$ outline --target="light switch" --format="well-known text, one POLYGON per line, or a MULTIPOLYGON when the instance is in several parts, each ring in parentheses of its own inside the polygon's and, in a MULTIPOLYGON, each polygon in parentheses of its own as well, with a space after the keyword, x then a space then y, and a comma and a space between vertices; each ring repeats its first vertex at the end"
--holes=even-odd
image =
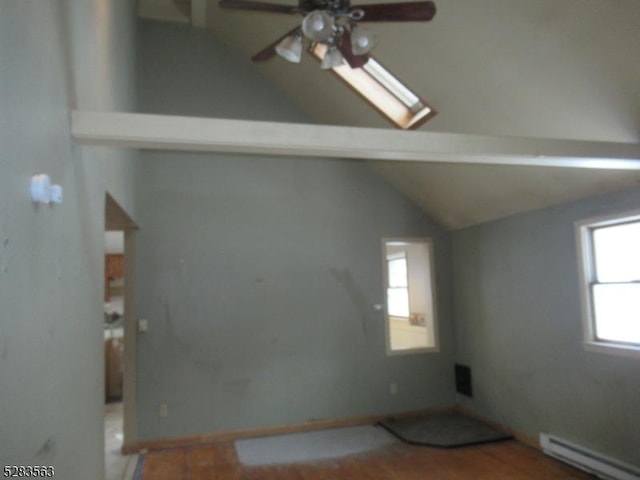
POLYGON ((138 331, 139 333, 143 333, 148 331, 148 319, 143 318, 138 320, 138 331))

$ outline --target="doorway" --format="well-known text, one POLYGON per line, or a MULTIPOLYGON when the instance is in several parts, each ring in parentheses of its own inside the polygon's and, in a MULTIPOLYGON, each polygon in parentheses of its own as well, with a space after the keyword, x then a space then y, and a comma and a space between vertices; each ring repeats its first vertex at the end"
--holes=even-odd
POLYGON ((135 409, 136 331, 135 296, 135 233, 138 227, 112 196, 107 193, 105 203, 105 237, 104 272, 102 280, 104 284, 104 326, 105 404, 105 466, 106 478, 131 478, 126 473, 135 467, 136 460, 135 456, 127 457, 122 452, 127 452, 127 445, 135 444, 137 436, 135 409))

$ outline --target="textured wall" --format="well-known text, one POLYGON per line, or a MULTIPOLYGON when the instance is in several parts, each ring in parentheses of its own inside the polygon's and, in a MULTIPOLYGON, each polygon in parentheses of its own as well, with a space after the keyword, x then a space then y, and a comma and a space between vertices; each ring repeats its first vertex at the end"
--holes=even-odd
POLYGON ((456 232, 453 236, 454 265, 455 321, 457 336, 457 359, 473 368, 475 397, 472 401, 460 396, 461 404, 528 435, 537 436, 539 432, 548 432, 640 466, 640 433, 637 427, 640 423, 640 390, 639 359, 589 352, 582 345, 582 326, 574 222, 604 214, 629 211, 640 207, 640 190, 636 189, 521 215, 456 232))
MULTIPOLYGON (((139 338, 138 391, 139 435, 146 439, 305 422, 314 419, 330 419, 452 405, 454 400, 451 373, 453 339, 450 323, 449 256, 448 236, 405 198, 361 162, 238 155, 144 152, 141 156, 143 178, 139 186, 139 278, 145 278, 138 287, 139 315, 149 319, 150 331, 139 338), (385 236, 434 236, 443 353, 386 357, 383 316, 373 310, 373 303, 383 303, 381 238, 385 236), (169 417, 159 419, 157 412, 159 403, 168 403, 169 417), (389 383, 399 383, 397 396, 389 394, 389 383)), ((305 118, 245 61, 231 56, 206 33, 170 25, 142 23, 140 27, 139 71, 140 109, 145 112, 185 114, 295 121, 305 118)))
POLYGON ((71 1, 3 0, 0 4, 0 139, 2 150, 0 165, 0 465, 53 465, 58 479, 95 479, 103 477, 103 407, 104 403, 102 313, 105 190, 109 190, 129 211, 133 209, 134 154, 105 149, 74 147, 69 133, 69 116, 71 108, 122 109, 133 106, 135 87, 133 72, 135 19, 130 1, 71 1), (34 206, 29 198, 29 178, 36 173, 47 173, 64 188, 64 204, 53 206, 34 206))

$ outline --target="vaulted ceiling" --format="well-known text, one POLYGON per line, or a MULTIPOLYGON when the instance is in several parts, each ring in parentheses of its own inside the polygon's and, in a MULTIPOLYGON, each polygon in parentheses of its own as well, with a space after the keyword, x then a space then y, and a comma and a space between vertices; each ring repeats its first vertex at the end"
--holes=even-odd
MULTIPOLYGON (((373 23, 368 26, 377 34, 379 42, 372 54, 440 112, 423 126, 421 130, 472 134, 597 140, 640 144, 640 3, 636 0, 452 0, 436 0, 438 12, 431 23, 373 23)), ((639 171, 504 166, 370 161, 372 167, 446 227, 454 229, 579 198, 623 189, 640 184, 639 171)), ((278 57, 255 66, 281 89, 318 124, 393 128, 380 116, 329 73, 321 71, 317 63, 307 56, 300 65, 291 64, 278 57)), ((216 0, 140 0, 141 17, 188 22, 211 30, 218 39, 247 59, 300 22, 299 16, 219 9, 216 0)), ((394 3, 390 0, 366 0, 360 3, 394 3)), ((269 0, 273 3, 294 4, 296 0, 269 0)))

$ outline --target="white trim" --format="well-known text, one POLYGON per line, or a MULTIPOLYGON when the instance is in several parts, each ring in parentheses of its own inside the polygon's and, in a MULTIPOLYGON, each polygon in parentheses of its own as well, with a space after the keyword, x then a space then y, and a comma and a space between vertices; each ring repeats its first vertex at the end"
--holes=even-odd
POLYGON ((581 309, 581 315, 583 331, 583 340, 585 344, 589 343, 593 343, 595 336, 592 319, 592 308, 590 296, 589 280, 592 276, 592 265, 590 259, 591 241, 588 231, 588 226, 591 222, 584 221, 582 222, 576 222, 575 226, 577 246, 579 285, 579 290, 581 309))
POLYGON ((584 341, 584 349, 590 352, 602 353, 633 358, 640 358, 640 348, 632 345, 628 345, 613 343, 609 343, 602 341, 584 341))
POLYGON ((137 334, 137 318, 135 297, 136 273, 136 232, 135 228, 124 229, 125 249, 125 280, 124 313, 125 320, 124 351, 123 392, 123 423, 124 445, 132 444, 138 441, 137 414, 137 334))
POLYGON ((72 136, 78 144, 168 150, 249 153, 268 155, 284 155, 378 160, 546 166, 640 170, 640 144, 487 136, 399 130, 252 121, 109 112, 83 111, 74 110, 71 119, 72 136))
POLYGON ((574 223, 578 227, 599 227, 621 223, 621 220, 628 220, 633 221, 640 220, 640 209, 634 209, 634 210, 617 213, 601 215, 581 220, 574 223))
POLYGON ((391 350, 387 344, 387 353, 386 351, 387 356, 407 355, 420 354, 438 353, 440 350, 438 346, 430 347, 426 347, 420 348, 391 350))

